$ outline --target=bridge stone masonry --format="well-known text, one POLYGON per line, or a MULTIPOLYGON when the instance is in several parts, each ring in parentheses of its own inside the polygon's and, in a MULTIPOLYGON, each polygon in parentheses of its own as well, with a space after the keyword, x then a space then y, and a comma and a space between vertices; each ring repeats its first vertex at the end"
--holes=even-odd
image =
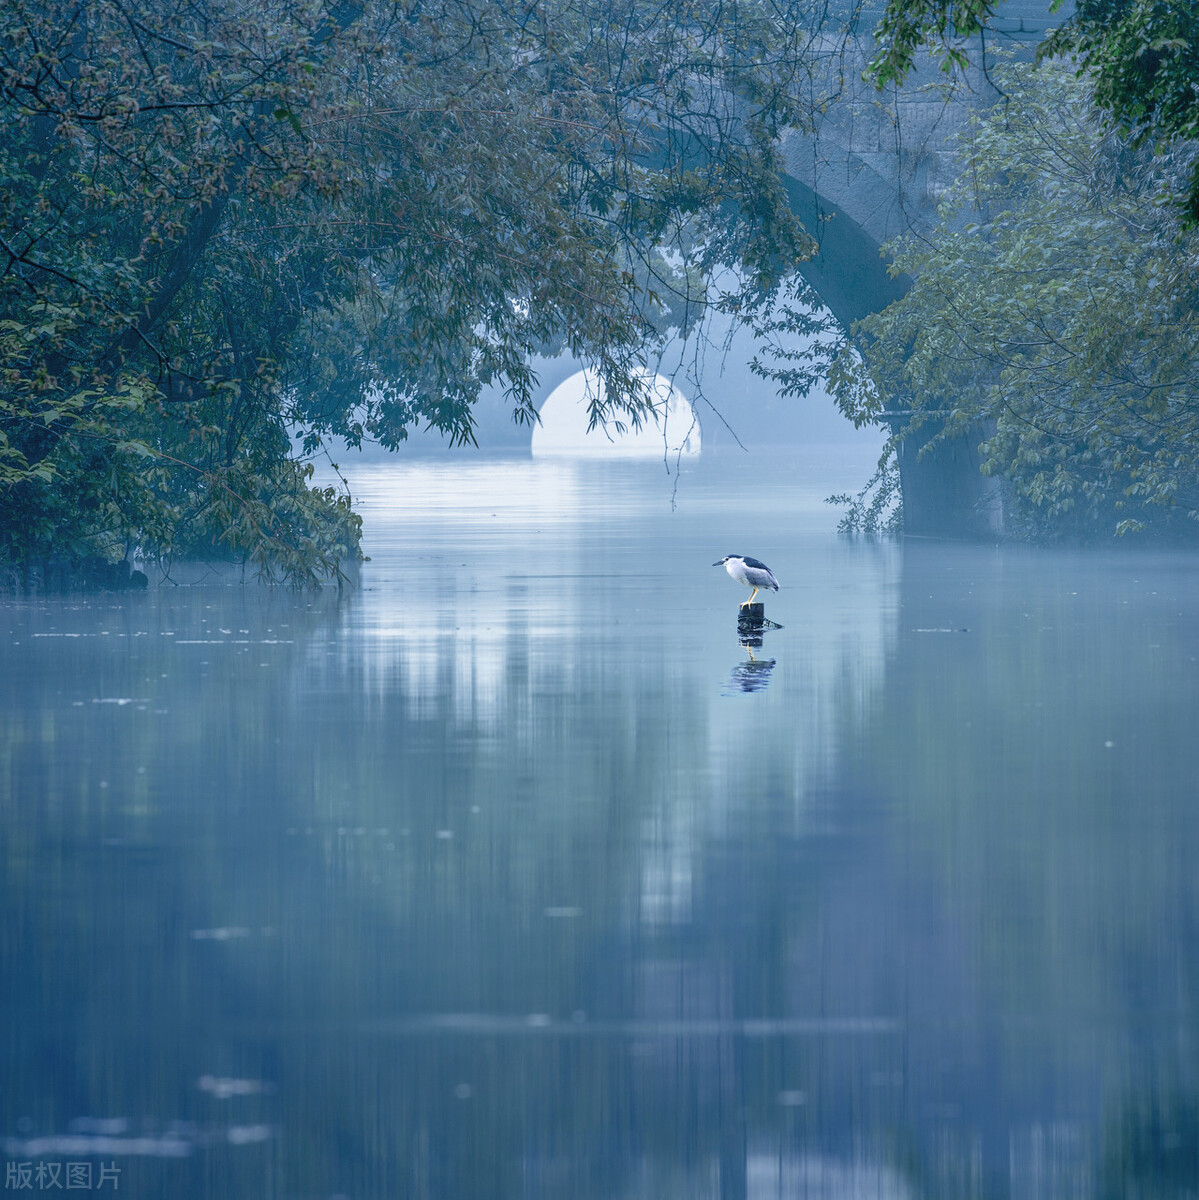
MULTIPOLYGON (((1051 15, 1048 0, 1006 0, 986 37, 970 49, 971 68, 955 79, 943 74, 931 60, 920 65, 901 88, 880 92, 860 77, 874 48, 868 33, 846 43, 829 44, 826 92, 831 98, 813 136, 795 132, 785 139, 786 182, 793 207, 820 245, 817 255, 800 270, 843 328, 895 301, 912 285, 910 277, 891 278, 880 247, 903 232, 932 230, 939 203, 958 172, 958 137, 974 109, 991 106, 999 96, 983 69, 999 47, 1029 58, 1048 30, 1068 18, 1072 4, 1051 15)), ((994 537, 1004 533, 1004 504, 1001 484, 982 475, 977 448, 988 432, 982 427, 925 449, 933 431, 927 427, 904 438, 908 415, 898 410, 889 419, 892 431, 900 434, 898 450, 906 533, 925 536, 994 537)), ((861 30, 872 31, 882 13, 880 9, 861 14, 861 30)))

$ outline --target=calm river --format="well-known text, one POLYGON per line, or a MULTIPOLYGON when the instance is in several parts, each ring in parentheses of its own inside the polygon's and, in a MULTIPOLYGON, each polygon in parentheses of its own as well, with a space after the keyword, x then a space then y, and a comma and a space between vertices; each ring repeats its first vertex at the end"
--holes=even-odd
POLYGON ((356 591, 305 595, 189 578, 136 595, 0 602, 0 1150, 12 1194, 89 1186, 139 1200, 624 1200, 1194 1198, 1199 1183, 1199 558, 1139 550, 1054 553, 934 543, 872 544, 840 540, 824 496, 860 481, 863 467, 820 454, 775 461, 723 454, 670 478, 662 466, 468 458, 358 468, 369 556, 356 591), (761 647, 739 644, 735 607, 747 594, 711 563, 729 552, 764 558, 782 582, 761 647))

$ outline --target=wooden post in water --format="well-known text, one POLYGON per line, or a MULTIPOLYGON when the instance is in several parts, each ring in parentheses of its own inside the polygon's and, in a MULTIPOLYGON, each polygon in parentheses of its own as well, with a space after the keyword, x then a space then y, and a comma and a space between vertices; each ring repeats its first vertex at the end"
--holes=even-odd
POLYGON ((738 630, 756 632, 761 630, 765 622, 764 603, 760 602, 755 602, 738 608, 738 630))

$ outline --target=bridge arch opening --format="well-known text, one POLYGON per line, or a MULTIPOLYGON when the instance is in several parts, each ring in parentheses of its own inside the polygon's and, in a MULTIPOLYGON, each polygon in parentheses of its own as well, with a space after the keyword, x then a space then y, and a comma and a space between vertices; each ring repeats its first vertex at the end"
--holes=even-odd
POLYGON ((556 386, 540 408, 540 423, 533 429, 532 451, 535 456, 561 455, 595 457, 659 457, 663 455, 693 457, 701 451, 701 431, 694 409, 677 385, 665 376, 648 371, 642 372, 646 399, 651 409, 637 429, 625 415, 589 429, 589 406, 595 399, 604 400, 603 383, 594 371, 586 369, 572 375, 556 386))

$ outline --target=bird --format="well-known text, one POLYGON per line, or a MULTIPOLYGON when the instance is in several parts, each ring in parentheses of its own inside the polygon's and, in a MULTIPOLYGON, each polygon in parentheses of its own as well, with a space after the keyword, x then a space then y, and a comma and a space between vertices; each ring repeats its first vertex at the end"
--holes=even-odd
POLYGON ((753 589, 748 600, 743 602, 739 607, 743 608, 751 605, 759 589, 766 588, 777 591, 779 585, 772 571, 761 561, 752 557, 741 555, 728 555, 712 565, 717 566, 724 565, 729 576, 737 582, 753 589))

